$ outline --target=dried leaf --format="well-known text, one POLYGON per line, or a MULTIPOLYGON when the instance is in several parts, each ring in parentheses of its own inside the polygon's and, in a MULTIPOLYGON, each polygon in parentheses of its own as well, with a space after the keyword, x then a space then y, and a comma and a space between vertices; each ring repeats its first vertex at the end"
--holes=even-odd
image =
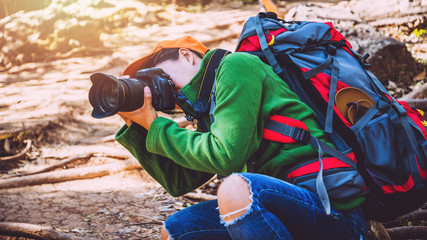
POLYGON ((415 75, 414 81, 423 81, 426 77, 426 69, 424 69, 424 71, 420 73, 416 76, 415 75))

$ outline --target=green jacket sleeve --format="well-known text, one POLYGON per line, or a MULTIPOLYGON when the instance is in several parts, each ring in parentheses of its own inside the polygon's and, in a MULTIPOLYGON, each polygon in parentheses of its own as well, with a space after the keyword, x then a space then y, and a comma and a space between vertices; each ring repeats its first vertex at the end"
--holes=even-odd
POLYGON ((254 64, 244 58, 236 58, 231 56, 224 58, 217 71, 216 84, 216 107, 213 114, 215 119, 210 132, 202 133, 180 128, 173 121, 160 117, 153 121, 147 136, 147 150, 171 159, 176 163, 186 168, 226 176, 234 172, 243 172, 247 160, 259 147, 262 137, 257 127, 262 95, 262 86, 265 76, 265 72, 254 64))
POLYGON ((175 163, 171 160, 162 156, 148 152, 146 148, 146 142, 147 130, 135 123, 128 127, 125 124, 116 135, 116 140, 128 150, 139 162, 146 171, 158 182, 162 185, 165 190, 173 196, 179 196, 191 191, 198 187, 213 177, 214 174, 192 170, 181 166, 175 163))

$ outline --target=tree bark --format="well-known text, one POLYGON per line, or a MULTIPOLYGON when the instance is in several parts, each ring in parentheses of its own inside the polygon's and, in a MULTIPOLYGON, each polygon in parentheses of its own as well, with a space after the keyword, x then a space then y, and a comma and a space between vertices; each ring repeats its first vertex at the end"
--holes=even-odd
POLYGON ((425 83, 420 87, 415 89, 411 92, 407 94, 401 98, 399 99, 404 101, 416 99, 418 96, 427 95, 427 83, 425 83))
MULTIPOLYGON (((8 176, 3 177, 0 179, 6 179, 16 177, 20 177, 25 176, 34 175, 51 171, 67 165, 79 160, 87 160, 97 154, 95 153, 89 153, 85 154, 82 154, 74 156, 69 157, 57 163, 38 171, 28 173, 24 173, 8 176)), ((104 156, 124 160, 130 158, 127 156, 109 155, 107 154, 104 156)))
POLYGON ((424 111, 427 111, 427 99, 409 99, 411 100, 406 100, 407 104, 418 109, 420 109, 424 111))
POLYGON ((120 163, 109 164, 100 166, 72 169, 42 173, 35 175, 21 177, 17 177, 4 180, 0 181, 0 189, 7 188, 12 188, 51 183, 55 183, 74 180, 88 179, 105 176, 116 172, 128 170, 141 169, 142 167, 135 160, 131 159, 120 163))
POLYGON ((427 235, 427 227, 425 226, 406 226, 402 227, 398 227, 387 229, 390 236, 392 240, 409 239, 424 239, 427 235))
POLYGON ((384 224, 386 228, 390 228, 402 226, 403 224, 408 222, 409 221, 413 222, 422 221, 427 221, 427 210, 419 209, 397 218, 392 221, 388 222, 384 224))
POLYGON ((88 238, 83 238, 61 232, 54 229, 50 227, 46 227, 38 225, 30 224, 26 223, 6 222, 0 222, 0 235, 24 237, 35 239, 48 240, 82 240, 88 238))

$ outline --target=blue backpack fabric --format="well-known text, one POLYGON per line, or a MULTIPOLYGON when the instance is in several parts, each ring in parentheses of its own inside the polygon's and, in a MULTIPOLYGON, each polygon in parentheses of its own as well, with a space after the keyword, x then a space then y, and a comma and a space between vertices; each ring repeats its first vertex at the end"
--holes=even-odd
MULTIPOLYGON (((258 56, 262 60, 272 66, 276 74, 280 76, 299 97, 302 101, 312 108, 318 117, 319 124, 325 129, 337 150, 332 154, 333 149, 324 149, 322 144, 307 136, 303 142, 319 148, 319 153, 324 152, 342 161, 329 167, 339 173, 342 169, 342 162, 351 166, 364 178, 366 200, 363 207, 368 218, 383 221, 395 218, 419 207, 427 201, 427 124, 420 111, 412 108, 404 102, 399 102, 391 96, 375 75, 370 72, 366 58, 353 50, 349 42, 329 23, 301 21, 286 22, 273 13, 261 13, 247 20, 240 35, 236 51, 247 52, 258 56), (350 87, 362 90, 374 100, 375 104, 366 111, 354 125, 347 120, 337 108, 334 97, 338 91, 350 87), (351 163, 347 157, 349 153, 355 153, 351 163)), ((306 181, 302 185, 319 194, 319 183, 325 185, 327 193, 331 198, 342 195, 349 197, 360 195, 360 190, 353 193, 348 188, 349 181, 337 181, 340 177, 334 176, 332 183, 323 183, 322 167, 323 157, 319 156, 318 173, 305 176, 306 181)), ((280 122, 269 121, 267 129, 292 137, 301 130, 280 122)), ((302 172, 304 165, 293 169, 302 172)), ((296 180, 285 176, 286 181, 294 182, 296 180)))

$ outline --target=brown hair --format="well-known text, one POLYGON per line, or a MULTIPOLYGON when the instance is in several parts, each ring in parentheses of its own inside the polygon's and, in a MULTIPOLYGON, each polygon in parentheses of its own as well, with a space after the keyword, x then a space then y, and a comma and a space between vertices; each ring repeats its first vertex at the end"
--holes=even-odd
MULTIPOLYGON (((177 60, 179 57, 179 49, 181 48, 165 48, 154 54, 150 58, 144 65, 143 68, 147 68, 154 67, 154 66, 167 60, 177 60)), ((203 56, 201 53, 191 50, 189 50, 197 56, 201 58, 203 58, 203 56)))

